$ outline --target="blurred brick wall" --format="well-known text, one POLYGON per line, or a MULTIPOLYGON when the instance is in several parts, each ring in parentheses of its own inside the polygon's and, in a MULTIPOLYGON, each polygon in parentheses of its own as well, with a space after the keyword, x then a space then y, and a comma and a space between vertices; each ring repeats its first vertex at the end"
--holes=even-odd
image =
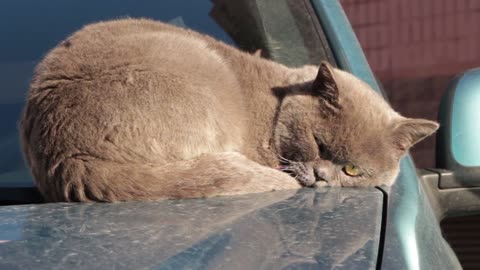
MULTIPOLYGON (((447 84, 451 77, 469 68, 480 66, 480 0, 340 0, 349 18, 373 70, 382 83, 394 108, 404 115, 412 117, 420 117, 430 119, 436 119, 440 98, 447 84)), ((434 167, 434 138, 432 137, 414 147, 412 151, 417 167, 434 167)))

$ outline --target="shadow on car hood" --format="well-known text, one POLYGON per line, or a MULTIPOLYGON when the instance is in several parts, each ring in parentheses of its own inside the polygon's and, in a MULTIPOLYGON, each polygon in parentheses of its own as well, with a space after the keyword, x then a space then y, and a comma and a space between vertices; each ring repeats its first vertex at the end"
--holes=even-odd
POLYGON ((375 189, 325 188, 316 190, 308 189, 205 199, 175 200, 152 202, 132 202, 109 204, 87 204, 65 203, 0 207, 0 269, 213 269, 291 269, 346 268, 375 269, 379 244, 383 200, 381 191, 375 189))

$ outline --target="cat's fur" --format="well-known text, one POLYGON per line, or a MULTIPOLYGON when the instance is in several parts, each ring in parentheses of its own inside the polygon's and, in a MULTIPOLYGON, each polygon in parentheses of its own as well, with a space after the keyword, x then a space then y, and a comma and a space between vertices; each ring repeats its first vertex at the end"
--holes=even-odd
POLYGON ((40 191, 48 201, 111 201, 201 197, 298 188, 302 185, 311 187, 315 182, 333 186, 371 186, 392 183, 398 173, 399 160, 411 145, 434 132, 439 125, 431 121, 405 118, 393 111, 387 103, 366 84, 353 76, 322 62, 321 68, 310 66, 294 69, 248 54, 201 34, 150 20, 125 19, 89 25, 71 36, 50 52, 36 69, 21 123, 21 137, 24 153, 40 191), (346 163, 358 166, 364 175, 350 178, 341 170, 346 163), (276 169, 282 162, 297 179, 276 169))

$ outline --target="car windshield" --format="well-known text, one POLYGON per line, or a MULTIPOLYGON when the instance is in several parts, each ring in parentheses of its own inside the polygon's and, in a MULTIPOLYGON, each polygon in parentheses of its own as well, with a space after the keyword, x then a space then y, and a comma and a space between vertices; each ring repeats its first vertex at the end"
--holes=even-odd
POLYGON ((327 59, 326 46, 319 37, 312 16, 306 16, 307 8, 304 4, 289 0, 275 1, 264 1, 248 0, 238 1, 216 0, 171 0, 155 1, 151 0, 137 1, 132 0, 102 1, 91 0, 77 1, 43 0, 2 0, 0 4, 0 120, 0 186, 21 185, 31 186, 33 182, 21 154, 17 127, 31 77, 35 66, 49 50, 72 33, 86 24, 103 20, 128 17, 143 17, 171 23, 178 26, 190 28, 209 35, 247 51, 254 52, 260 49, 264 57, 268 57, 292 66, 297 66, 309 63, 319 63, 322 59, 327 59))

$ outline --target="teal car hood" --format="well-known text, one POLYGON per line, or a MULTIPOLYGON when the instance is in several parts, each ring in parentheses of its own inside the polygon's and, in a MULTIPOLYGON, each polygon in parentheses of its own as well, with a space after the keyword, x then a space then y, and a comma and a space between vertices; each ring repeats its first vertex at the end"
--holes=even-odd
POLYGON ((85 204, 63 203, 0 207, 0 269, 320 269, 336 269, 341 268, 372 269, 376 267, 382 219, 383 193, 377 189, 323 188, 318 190, 306 189, 203 199, 179 200, 152 202, 132 202, 109 204, 85 204))

